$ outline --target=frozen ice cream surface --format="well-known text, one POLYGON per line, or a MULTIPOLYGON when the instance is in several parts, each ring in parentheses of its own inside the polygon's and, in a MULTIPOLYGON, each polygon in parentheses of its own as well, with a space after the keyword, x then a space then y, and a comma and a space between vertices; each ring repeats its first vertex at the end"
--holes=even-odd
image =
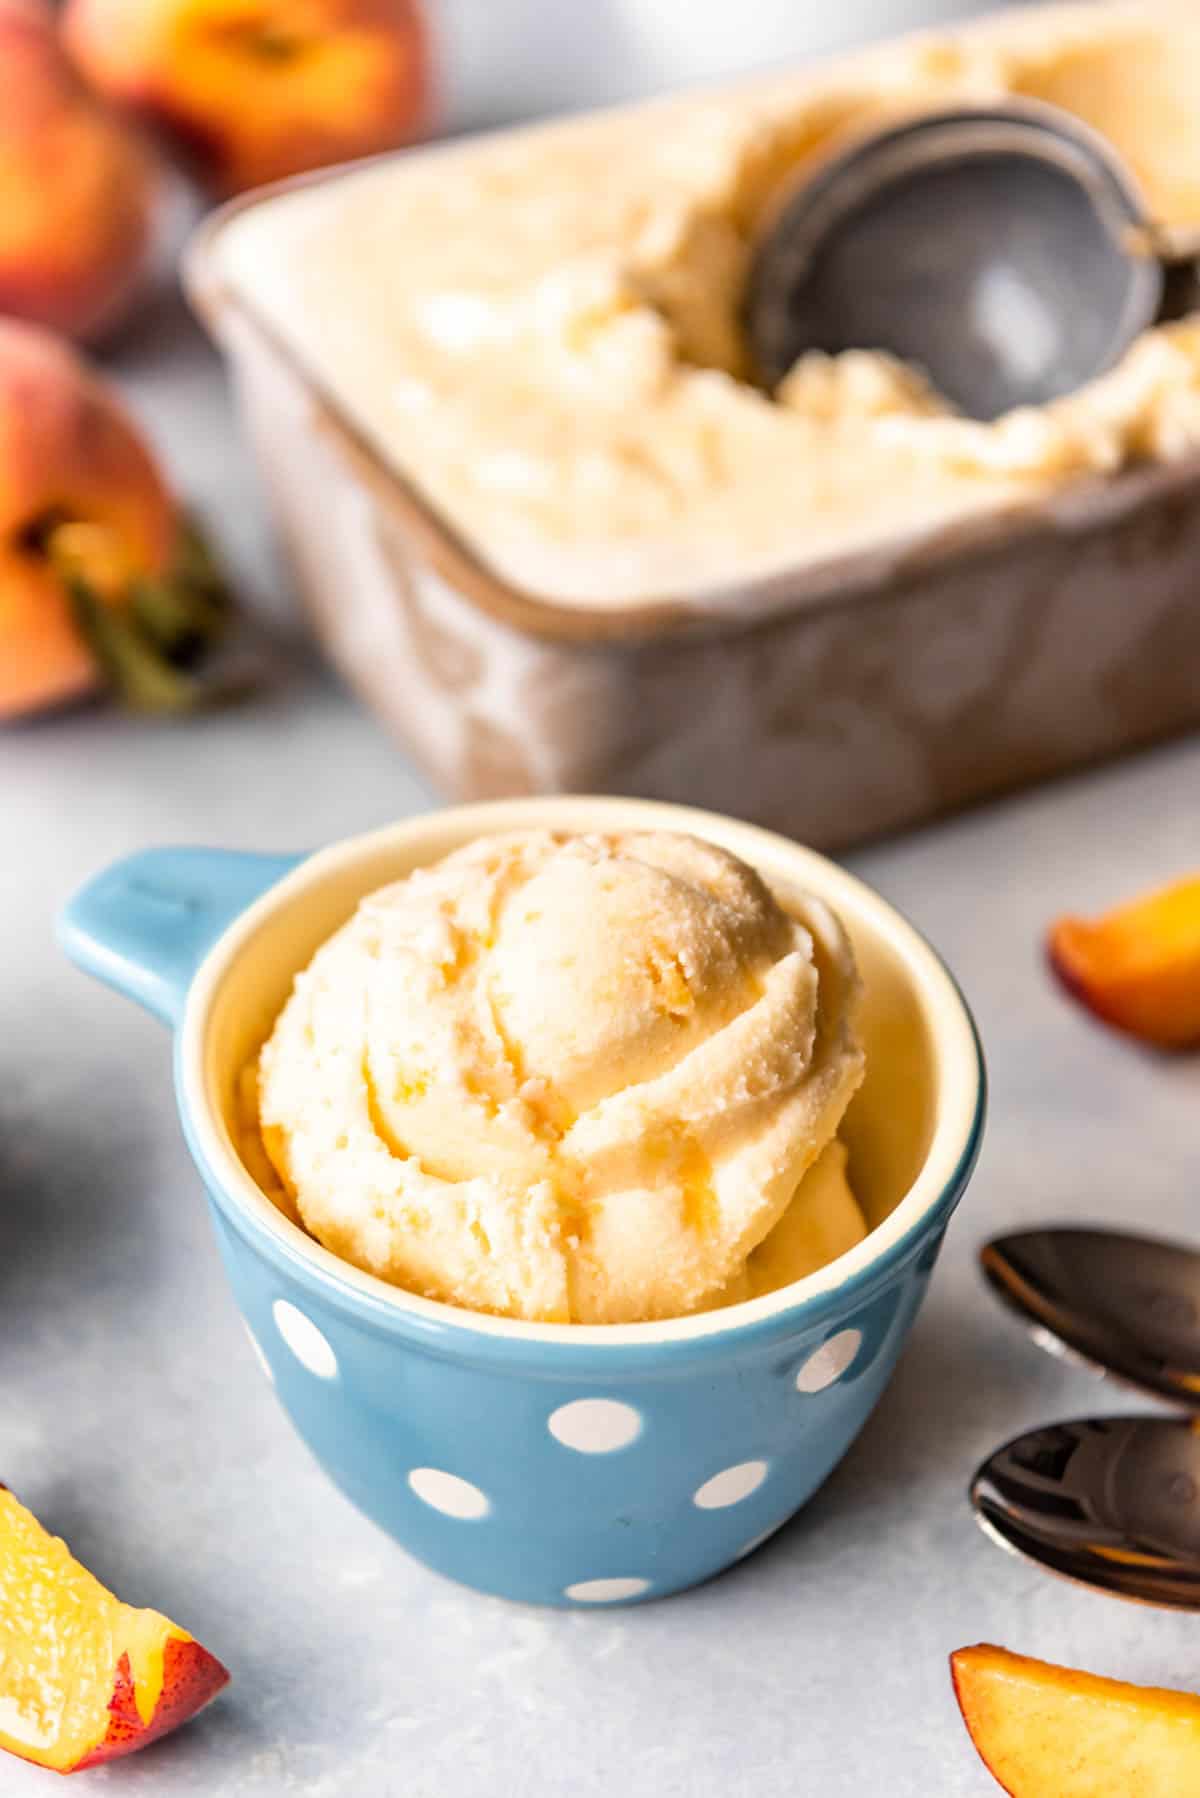
POLYGON ((1004 10, 993 18, 731 88, 388 158, 250 205, 224 224, 214 245, 218 279, 297 360, 335 411, 432 504, 482 563, 532 594, 586 608, 742 594, 748 580, 773 572, 831 567, 1000 513, 1050 505, 1064 488, 1143 461, 1167 461, 1200 451, 1200 326, 1197 316, 1147 332, 1114 369, 1066 398, 985 424, 958 418, 918 374, 868 350, 804 358, 773 397, 753 383, 741 322, 746 275, 753 248, 778 199, 856 137, 913 113, 1016 99, 1051 101, 1104 132, 1136 171, 1155 221, 1188 239, 1200 228, 1200 11, 1195 0, 1110 1, 1004 10))
POLYGON ((753 870, 724 850, 692 837, 667 833, 574 836, 533 831, 483 839, 370 895, 300 974, 259 1059, 258 1103, 262 1145, 292 1207, 318 1241, 353 1264, 421 1294, 474 1309, 548 1321, 630 1322, 677 1315, 767 1290, 824 1264, 865 1234, 834 1135, 864 1070, 854 1020, 858 976, 840 923, 819 900, 790 893, 783 905, 753 870))
POLYGON ((864 1217, 847 1176, 848 1153, 842 1140, 834 1137, 804 1177, 795 1199, 788 1205, 778 1223, 750 1255, 741 1273, 733 1277, 723 1290, 720 1302, 728 1304, 763 1296, 828 1265, 866 1237, 864 1217))

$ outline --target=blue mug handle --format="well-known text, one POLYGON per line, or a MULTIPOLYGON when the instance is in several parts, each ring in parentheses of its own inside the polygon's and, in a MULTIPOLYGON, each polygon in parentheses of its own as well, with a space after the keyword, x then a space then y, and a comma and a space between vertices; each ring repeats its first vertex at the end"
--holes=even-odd
POLYGON ((211 946, 233 920, 304 858, 297 855, 265 855, 198 848, 156 848, 122 859, 88 881, 66 905, 59 919, 59 939, 69 959, 81 969, 138 1002, 169 1026, 178 1024, 194 973, 211 946))

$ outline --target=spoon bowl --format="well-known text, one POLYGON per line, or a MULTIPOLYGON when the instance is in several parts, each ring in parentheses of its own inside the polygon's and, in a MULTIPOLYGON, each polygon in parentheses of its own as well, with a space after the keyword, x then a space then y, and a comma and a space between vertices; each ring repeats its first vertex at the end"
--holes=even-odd
POLYGON ((1187 1407, 1200 1407, 1200 1254, 1168 1241, 1096 1229, 1061 1228, 1037 1230, 1003 1236, 986 1244, 980 1254, 984 1273, 996 1296, 1028 1327, 1034 1340, 1046 1350, 1154 1395, 1187 1407))
POLYGON ((920 366, 943 396, 967 415, 987 420, 1022 405, 1039 405, 1076 389, 1109 368, 1156 315, 1165 276, 1153 249, 1153 232, 1133 177, 1107 141, 1067 113, 1036 102, 922 115, 856 143, 787 197, 759 242, 748 281, 744 323, 762 384, 773 389, 805 350, 876 349, 920 366))
POLYGON ((987 1458, 971 1482, 970 1497, 979 1524, 999 1545, 1057 1574, 1100 1591, 1142 1603, 1183 1610, 1200 1610, 1200 1423, 1191 1418, 1144 1416, 1089 1419, 1047 1426, 1018 1437, 987 1458))

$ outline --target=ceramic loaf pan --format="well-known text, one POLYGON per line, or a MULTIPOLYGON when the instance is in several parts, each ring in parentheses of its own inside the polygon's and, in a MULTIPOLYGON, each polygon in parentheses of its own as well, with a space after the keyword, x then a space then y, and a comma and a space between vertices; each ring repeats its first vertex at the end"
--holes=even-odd
POLYGON ((1200 721, 1200 462, 1196 456, 1068 483, 1031 506, 981 515, 910 543, 895 543, 724 589, 584 609, 503 580, 358 430, 321 382, 222 277, 218 239, 231 217, 273 198, 278 187, 239 201, 208 222, 193 245, 187 270, 191 295, 229 356, 285 545, 315 630, 342 673, 408 746, 443 794, 456 799, 596 790, 700 804, 735 813, 830 849, 1178 732, 1200 721))

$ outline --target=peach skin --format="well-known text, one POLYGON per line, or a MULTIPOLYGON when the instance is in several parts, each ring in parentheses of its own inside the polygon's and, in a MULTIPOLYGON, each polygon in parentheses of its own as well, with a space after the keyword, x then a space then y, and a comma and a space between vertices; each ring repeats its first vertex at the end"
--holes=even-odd
POLYGON ((45 1767, 67 1774, 135 1751, 190 1719, 228 1683, 228 1670, 188 1633, 154 1610, 132 1608, 118 1600, 5 1488, 0 1485, 0 1748, 45 1767))
POLYGON ((1066 916, 1055 923, 1048 936, 1048 955, 1052 967, 1066 988, 1105 1022, 1143 1041, 1165 1049, 1180 1049, 1200 1044, 1200 874, 1195 874, 1115 908, 1095 921, 1066 916))
POLYGON ((161 190, 157 160, 129 126, 89 94, 58 43, 52 14, 33 0, 0 0, 0 221, 0 312, 41 323, 79 339, 94 338, 119 322, 143 285, 152 249, 161 190))
POLYGON ((192 692, 190 666, 200 648, 221 634, 227 610, 223 592, 178 511, 149 450, 114 392, 63 342, 36 328, 0 318, 0 720, 36 711, 87 693, 107 681, 124 699, 147 708, 171 709, 189 702, 192 692))
POLYGON ((1200 1697, 1175 1691, 1140 1687, 1023 1657, 993 1646, 981 1645, 959 1650, 950 1658, 955 1694, 969 1734, 983 1762, 1010 1798, 1179 1798, 1200 1792, 1200 1697))
POLYGON ((186 149, 209 187, 225 195, 320 166, 396 147, 418 135, 425 123, 429 74, 427 44, 416 0, 69 0, 64 21, 65 41, 80 67, 99 91, 137 113, 186 149))

